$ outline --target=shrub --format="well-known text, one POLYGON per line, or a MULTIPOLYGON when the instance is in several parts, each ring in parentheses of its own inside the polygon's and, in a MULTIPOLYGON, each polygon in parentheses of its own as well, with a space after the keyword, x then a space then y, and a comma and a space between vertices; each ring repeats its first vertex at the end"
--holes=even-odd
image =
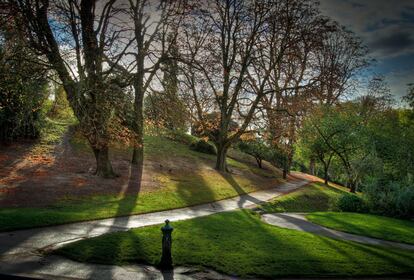
POLYGON ((367 185, 364 191, 364 194, 369 204, 371 212, 378 214, 404 218, 410 218, 414 217, 414 188, 410 182, 390 182, 378 181, 367 185))
POLYGON ((209 154, 213 154, 213 155, 217 154, 216 148, 211 144, 210 143, 205 141, 201 139, 197 141, 192 143, 190 146, 191 149, 199 152, 209 154))
POLYGON ((396 193, 394 197, 395 211, 396 216, 406 218, 413 218, 414 216, 414 188, 406 187, 402 187, 400 191, 396 193))
POLYGON ((189 134, 182 130, 171 130, 167 129, 165 135, 165 137, 173 141, 188 145, 190 145, 200 140, 199 138, 189 134))
POLYGON ((238 145, 239 150, 254 157, 256 160, 257 164, 259 168, 262 168, 262 162, 266 157, 269 153, 270 149, 265 144, 258 140, 251 140, 249 141, 241 141, 238 145))
POLYGON ((337 206, 341 211, 346 212, 358 212, 360 213, 367 212, 367 206, 364 200, 360 197, 356 195, 346 194, 340 197, 337 202, 337 206))

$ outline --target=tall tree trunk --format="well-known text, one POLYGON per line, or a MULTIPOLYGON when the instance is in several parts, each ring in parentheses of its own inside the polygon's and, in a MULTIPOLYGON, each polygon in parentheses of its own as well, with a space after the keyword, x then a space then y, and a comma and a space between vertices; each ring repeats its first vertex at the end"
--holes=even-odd
POLYGON ((351 193, 355 193, 356 191, 356 185, 351 179, 348 183, 349 190, 351 193))
POLYGON ((224 144, 220 143, 216 145, 217 151, 216 164, 215 168, 220 171, 228 171, 226 161, 226 157, 228 148, 224 144))
POLYGON ((324 164, 324 184, 327 185, 328 185, 329 180, 328 175, 328 165, 326 164, 324 164))
POLYGON ((133 153, 131 163, 135 165, 138 165, 143 163, 144 142, 143 139, 143 123, 142 106, 141 109, 141 113, 137 112, 139 113, 135 116, 135 122, 134 137, 133 142, 134 140, 133 146, 133 153))
POLYGON ((348 179, 347 183, 347 187, 348 187, 350 192, 353 193, 357 192, 356 191, 356 186, 352 177, 352 173, 351 172, 350 167, 347 166, 346 170, 347 172, 348 179))
POLYGON ((311 175, 315 175, 315 158, 313 157, 310 158, 309 167, 309 172, 311 175))
POLYGON ((143 161, 143 157, 144 143, 143 139, 144 127, 143 104, 143 94, 141 84, 142 86, 142 80, 138 77, 137 85, 136 83, 135 88, 134 113, 134 122, 133 127, 134 133, 134 137, 133 141, 134 141, 133 153, 131 163, 134 164, 141 164, 143 161))
POLYGON ((333 154, 332 152, 329 156, 327 163, 323 158, 324 158, 322 155, 321 161, 323 162, 324 166, 324 181, 325 185, 328 185, 329 181, 329 175, 328 173, 332 158, 333 158, 333 154))
POLYGON ((255 158, 259 168, 262 169, 262 159, 258 157, 255 158))
POLYGON ((288 155, 288 159, 286 169, 287 174, 291 174, 290 173, 292 167, 293 161, 293 153, 292 153, 288 155))
POLYGON ((109 150, 107 146, 106 147, 100 148, 93 148, 94 156, 95 154, 96 164, 96 170, 95 174, 98 176, 106 178, 112 178, 116 177, 116 175, 113 170, 111 163, 109 159, 109 150))
POLYGON ((136 135, 134 139, 134 145, 132 158, 131 163, 135 165, 138 165, 143 163, 143 139, 142 134, 140 135, 136 135))

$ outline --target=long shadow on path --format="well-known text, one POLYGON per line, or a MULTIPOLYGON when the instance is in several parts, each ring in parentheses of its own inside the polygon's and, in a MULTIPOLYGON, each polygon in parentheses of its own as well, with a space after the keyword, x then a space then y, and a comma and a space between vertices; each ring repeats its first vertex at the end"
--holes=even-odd
MULTIPOLYGON (((119 206, 116 214, 113 223, 108 230, 109 233, 113 229, 115 230, 128 228, 129 216, 127 215, 132 214, 133 210, 138 202, 139 194, 141 187, 143 167, 143 160, 141 162, 135 165, 130 165, 130 174, 128 183, 127 187, 123 192, 123 198, 119 202, 119 206)), ((107 280, 113 279, 112 271, 103 275, 100 270, 94 270, 90 275, 90 279, 98 279, 107 280)), ((121 248, 121 244, 118 244, 112 248, 116 248, 110 253, 116 256, 120 252, 121 248)), ((92 252, 93 255, 100 253, 101 252, 92 252)))

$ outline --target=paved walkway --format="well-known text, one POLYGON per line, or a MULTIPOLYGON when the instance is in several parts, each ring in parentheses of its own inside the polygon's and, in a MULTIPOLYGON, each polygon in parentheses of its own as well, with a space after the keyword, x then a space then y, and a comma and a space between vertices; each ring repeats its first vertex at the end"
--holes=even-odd
POLYGON ((0 233, 0 273, 11 274, 17 274, 27 276, 38 276, 44 279, 145 279, 188 279, 188 272, 184 273, 179 269, 174 271, 174 275, 168 274, 163 274, 154 268, 142 266, 127 266, 123 267, 87 264, 82 264, 58 257, 53 256, 42 256, 43 253, 68 243, 112 232, 125 231, 129 229, 163 223, 167 219, 174 221, 189 219, 242 208, 248 208, 295 190, 309 183, 309 181, 303 180, 286 183, 271 189, 243 195, 237 197, 201 205, 159 212, 98 220, 63 225, 0 233))
POLYGON ((319 235, 326 236, 331 238, 352 241, 372 245, 384 246, 397 248, 409 250, 414 250, 414 245, 388 241, 374 238, 347 233, 331 229, 315 224, 311 222, 306 219, 305 214, 297 213, 276 213, 272 214, 266 214, 262 215, 262 220, 268 223, 279 227, 293 229, 301 231, 308 232, 319 235))

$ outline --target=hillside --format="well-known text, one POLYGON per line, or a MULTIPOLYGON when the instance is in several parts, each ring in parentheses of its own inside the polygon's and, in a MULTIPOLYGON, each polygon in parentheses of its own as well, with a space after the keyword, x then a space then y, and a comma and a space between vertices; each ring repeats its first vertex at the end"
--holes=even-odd
POLYGON ((231 173, 220 173, 214 169, 215 156, 194 151, 178 139, 172 140, 160 135, 145 136, 145 157, 142 176, 137 169, 131 168, 129 162, 131 153, 128 148, 116 147, 111 151, 112 163, 119 177, 112 179, 102 179, 93 175, 95 162, 93 155, 83 139, 75 132, 70 123, 49 120, 47 128, 40 141, 33 143, 22 143, 0 148, 0 177, 0 206, 3 217, 7 216, 1 223, 0 227, 4 229, 26 225, 43 225, 156 211, 193 205, 223 199, 250 192, 277 186, 282 182, 281 171, 266 164, 264 169, 257 168, 253 159, 249 156, 238 151, 231 151, 228 161, 231 173))

